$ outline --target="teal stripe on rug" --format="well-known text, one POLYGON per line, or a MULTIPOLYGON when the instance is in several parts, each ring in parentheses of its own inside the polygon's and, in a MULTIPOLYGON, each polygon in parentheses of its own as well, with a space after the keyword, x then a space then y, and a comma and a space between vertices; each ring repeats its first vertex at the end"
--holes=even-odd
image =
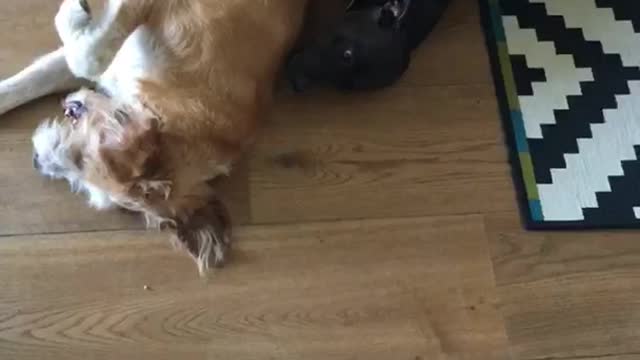
POLYGON ((497 42, 505 42, 506 40, 504 30, 502 25, 501 14, 500 8, 496 0, 491 0, 489 1, 491 16, 491 21, 493 25, 493 29, 495 38, 497 42))
POLYGON ((530 214, 533 220, 536 221, 542 221, 544 220, 542 212, 541 204, 539 200, 530 200, 529 202, 530 214))
POLYGON ((524 125, 524 121, 521 112, 512 110, 510 115, 515 136, 515 140, 518 153, 528 153, 529 151, 528 143, 526 137, 526 133, 524 125))

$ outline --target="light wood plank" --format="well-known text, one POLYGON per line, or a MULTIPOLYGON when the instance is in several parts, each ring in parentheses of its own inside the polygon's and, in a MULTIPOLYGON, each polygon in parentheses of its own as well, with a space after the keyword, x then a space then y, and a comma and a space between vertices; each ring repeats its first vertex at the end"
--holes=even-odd
POLYGON ((172 251, 159 233, 124 232, 12 237, 0 240, 0 274, 12 274, 0 277, 0 358, 49 359, 175 358, 266 359, 505 359, 506 340, 499 315, 494 307, 495 299, 487 246, 481 217, 469 216, 452 218, 385 220, 242 228, 236 245, 234 262, 207 281, 198 279, 191 260, 172 251))
POLYGON ((640 303, 637 295, 640 291, 640 245, 637 232, 570 232, 560 233, 524 232, 515 213, 489 216, 487 225, 493 256, 494 269, 500 298, 513 353, 516 359, 634 359, 640 357, 640 303))
POLYGON ((415 51, 409 70, 396 86, 436 86, 494 84, 489 69, 489 59, 486 55, 484 36, 482 32, 478 15, 478 1, 453 0, 440 22, 424 43, 415 51))
POLYGON ((0 30, 3 34, 0 38, 0 79, 7 77, 20 70, 36 57, 53 50, 59 46, 59 40, 54 30, 53 19, 60 2, 43 0, 11 0, 2 2, 0 14, 0 30))
POLYGON ((451 214, 510 210, 515 208, 513 192, 497 117, 493 89, 488 86, 393 88, 373 94, 358 94, 344 95, 327 92, 313 94, 313 98, 301 99, 281 98, 274 121, 265 131, 255 150, 251 163, 250 180, 252 221, 260 223, 376 217, 451 214))

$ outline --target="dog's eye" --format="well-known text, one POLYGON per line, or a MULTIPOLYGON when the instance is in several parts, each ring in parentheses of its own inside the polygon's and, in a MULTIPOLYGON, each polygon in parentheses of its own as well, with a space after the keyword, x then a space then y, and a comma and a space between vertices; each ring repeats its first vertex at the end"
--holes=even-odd
POLYGON ((350 64, 353 62, 353 51, 350 49, 348 49, 344 51, 342 55, 342 59, 345 63, 350 64))
POLYGON ((72 120, 72 124, 75 125, 77 124, 77 120, 79 120, 86 110, 83 104, 79 101, 71 101, 64 104, 64 116, 72 120))

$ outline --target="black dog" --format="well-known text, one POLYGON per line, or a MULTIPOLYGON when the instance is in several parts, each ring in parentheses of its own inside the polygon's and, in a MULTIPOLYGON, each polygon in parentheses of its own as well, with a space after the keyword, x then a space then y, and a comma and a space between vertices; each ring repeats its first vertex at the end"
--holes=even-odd
POLYGON ((441 17, 450 0, 354 0, 347 12, 343 20, 332 33, 317 40, 308 46, 294 53, 287 65, 287 74, 295 91, 302 91, 314 83, 328 82, 343 90, 361 90, 381 88, 392 84, 402 76, 409 66, 411 53, 428 35, 441 17))

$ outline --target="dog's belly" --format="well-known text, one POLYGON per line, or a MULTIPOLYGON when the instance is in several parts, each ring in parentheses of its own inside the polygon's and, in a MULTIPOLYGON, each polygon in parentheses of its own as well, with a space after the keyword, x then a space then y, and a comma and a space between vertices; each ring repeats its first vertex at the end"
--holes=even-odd
POLYGON ((118 52, 113 61, 98 81, 99 88, 107 93, 115 99, 132 106, 139 105, 138 99, 139 87, 139 80, 152 77, 153 72, 157 71, 162 61, 162 52, 155 42, 152 34, 147 27, 142 26, 135 31, 129 37, 118 52))

